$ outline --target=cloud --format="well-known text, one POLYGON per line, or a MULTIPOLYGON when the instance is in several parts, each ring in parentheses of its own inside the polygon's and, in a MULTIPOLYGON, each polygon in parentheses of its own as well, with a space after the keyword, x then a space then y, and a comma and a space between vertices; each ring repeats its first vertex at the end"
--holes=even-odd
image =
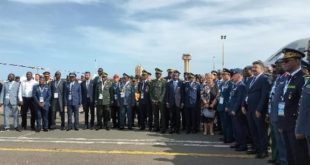
MULTIPOLYGON (((38 48, 39 53, 48 51, 49 58, 54 58, 56 53, 61 60, 66 61, 65 57, 74 60, 76 70, 80 69, 78 65, 84 59, 94 58, 108 66, 111 72, 126 71, 126 67, 140 63, 150 71, 155 67, 167 68, 172 67, 182 70, 182 62, 181 57, 183 53, 192 53, 191 70, 198 73, 207 72, 212 69, 212 57, 215 56, 216 67, 220 69, 222 50, 222 42, 219 37, 224 34, 228 36, 224 42, 225 48, 225 64, 227 68, 242 67, 258 59, 264 60, 287 44, 297 39, 308 37, 310 31, 308 27, 310 20, 304 19, 309 16, 310 12, 307 8, 307 1, 281 1, 281 5, 274 1, 264 0, 260 1, 242 0, 238 1, 232 0, 156 0, 152 1, 146 0, 125 0, 117 1, 95 0, 84 1, 80 0, 14 0, 22 3, 17 7, 30 6, 24 4, 46 4, 42 10, 38 10, 41 6, 31 10, 24 9, 28 14, 20 12, 20 8, 5 14, 10 17, 0 22, 0 41, 6 45, 25 45, 38 48), (85 4, 97 4, 95 5, 72 5, 72 3, 85 4), (47 4, 61 4, 57 7, 47 4), (79 56, 74 58, 71 56, 79 56)), ((16 48, 20 50, 22 46, 16 48)), ((9 48, 5 51, 10 52, 9 48)))
POLYGON ((38 5, 49 4, 66 3, 72 3, 85 4, 89 4, 94 3, 103 2, 103 0, 8 0, 12 2, 17 2, 27 4, 36 4, 38 5))

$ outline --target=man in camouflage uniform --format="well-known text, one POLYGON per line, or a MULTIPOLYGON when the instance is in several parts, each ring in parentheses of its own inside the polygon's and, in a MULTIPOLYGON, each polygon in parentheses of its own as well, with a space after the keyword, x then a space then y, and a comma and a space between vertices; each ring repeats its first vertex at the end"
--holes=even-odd
POLYGON ((151 81, 150 94, 152 107, 154 118, 154 131, 157 132, 160 130, 160 127, 161 127, 161 131, 163 134, 166 130, 166 121, 164 109, 164 102, 163 102, 165 94, 166 81, 165 80, 161 78, 162 74, 162 70, 158 69, 160 68, 155 68, 156 79, 155 79, 151 81), (159 124, 159 114, 160 112, 161 120, 160 125, 159 124))
POLYGON ((99 81, 96 86, 95 95, 95 104, 97 108, 97 125, 96 130, 102 129, 104 124, 105 129, 108 130, 110 129, 109 125, 110 117, 110 106, 111 102, 112 86, 112 82, 107 79, 108 74, 104 72, 103 72, 101 78, 102 76, 102 81, 99 81), (102 123, 102 118, 103 120, 104 123, 102 123))

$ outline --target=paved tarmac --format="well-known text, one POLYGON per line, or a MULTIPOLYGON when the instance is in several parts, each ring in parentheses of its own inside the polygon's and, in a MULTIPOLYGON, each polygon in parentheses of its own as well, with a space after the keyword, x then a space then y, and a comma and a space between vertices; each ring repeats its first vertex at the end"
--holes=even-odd
MULTIPOLYGON (((218 141, 219 136, 205 136, 201 133, 195 134, 186 134, 183 132, 180 134, 163 134, 145 131, 141 131, 136 128, 133 130, 124 130, 122 131, 113 129, 109 131, 103 130, 96 131, 94 130, 64 131, 57 129, 52 131, 37 133, 29 130, 18 132, 11 130, 7 132, 0 132, 0 165, 28 164, 47 165, 65 164, 74 165, 83 165, 87 164, 92 165, 100 164, 115 165, 129 164, 140 165, 198 165, 202 164, 219 165, 249 165, 258 165, 267 164, 267 159, 257 160, 252 155, 248 155, 242 152, 236 152, 229 148, 229 144, 224 144, 218 141)), ((2 111, 0 108, 0 124, 2 128, 3 120, 2 111)), ((83 123, 84 114, 80 114, 80 123, 83 123)))

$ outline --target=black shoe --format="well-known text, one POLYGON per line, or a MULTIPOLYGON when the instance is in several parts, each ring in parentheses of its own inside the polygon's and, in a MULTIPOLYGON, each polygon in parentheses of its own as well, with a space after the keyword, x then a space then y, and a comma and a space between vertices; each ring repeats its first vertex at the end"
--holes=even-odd
POLYGON ((89 125, 85 125, 84 129, 89 129, 89 125))
POLYGON ((251 155, 256 154, 256 151, 254 150, 249 150, 248 149, 247 154, 251 155))
POLYGON ((166 130, 161 130, 161 133, 164 134, 166 133, 166 130))
POLYGON ((231 145, 230 148, 238 148, 240 146, 235 144, 233 145, 231 145))
POLYGON ((21 130, 17 127, 14 129, 18 132, 21 132, 21 130))
POLYGON ((191 132, 189 129, 186 133, 186 134, 190 134, 191 132))
POLYGON ((67 131, 71 131, 73 129, 71 128, 67 128, 67 131))
POLYGON ((241 152, 242 151, 247 151, 247 148, 245 147, 239 147, 235 148, 235 151, 241 152))
POLYGON ((148 132, 152 132, 152 128, 147 129, 150 131, 148 132))
POLYGON ((108 131, 110 130, 110 127, 107 126, 105 129, 108 131))
POLYGON ((124 130, 124 127, 120 127, 119 130, 124 130))
POLYGON ((170 130, 169 133, 169 134, 173 134, 175 131, 174 130, 170 130))
POLYGON ((145 127, 141 127, 140 129, 141 131, 145 130, 145 127))
POLYGON ((48 132, 48 129, 43 129, 44 132, 48 132))
POLYGON ((93 130, 95 128, 92 126, 91 125, 90 130, 93 130))
POLYGON ((79 131, 79 128, 75 128, 75 131, 79 131))
POLYGON ((180 134, 180 131, 178 130, 174 132, 176 132, 176 134, 180 134))
POLYGON ((128 130, 133 130, 133 128, 132 127, 128 127, 128 130))
POLYGON ((257 154, 255 158, 258 159, 263 159, 269 156, 268 155, 267 153, 260 153, 258 154, 257 154))
POLYGON ((33 131, 37 130, 33 127, 31 127, 31 130, 33 131))
POLYGON ((272 164, 276 164, 277 162, 277 160, 275 160, 269 159, 267 162, 267 163, 272 164))
POLYGON ((61 127, 62 132, 64 130, 66 129, 63 127, 61 127))
POLYGON ((34 131, 39 132, 42 130, 38 128, 34 131))

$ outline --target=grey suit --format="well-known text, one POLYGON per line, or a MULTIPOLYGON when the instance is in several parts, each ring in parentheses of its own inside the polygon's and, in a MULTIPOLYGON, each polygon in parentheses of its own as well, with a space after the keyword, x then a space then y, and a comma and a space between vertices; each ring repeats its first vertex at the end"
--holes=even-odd
POLYGON ((8 82, 4 83, 0 97, 0 104, 3 104, 4 106, 4 128, 7 129, 9 128, 9 119, 10 113, 12 113, 14 118, 14 127, 16 128, 18 127, 19 119, 18 111, 17 107, 18 101, 18 96, 19 86, 20 84, 14 81, 10 82, 8 82))
POLYGON ((51 89, 51 109, 49 117, 49 121, 51 128, 55 128, 56 112, 59 111, 61 120, 61 127, 64 128, 65 126, 65 120, 64 109, 65 103, 64 105, 65 100, 65 96, 64 91, 65 93, 65 88, 66 82, 63 80, 58 80, 60 81, 53 80, 50 85, 51 89))

